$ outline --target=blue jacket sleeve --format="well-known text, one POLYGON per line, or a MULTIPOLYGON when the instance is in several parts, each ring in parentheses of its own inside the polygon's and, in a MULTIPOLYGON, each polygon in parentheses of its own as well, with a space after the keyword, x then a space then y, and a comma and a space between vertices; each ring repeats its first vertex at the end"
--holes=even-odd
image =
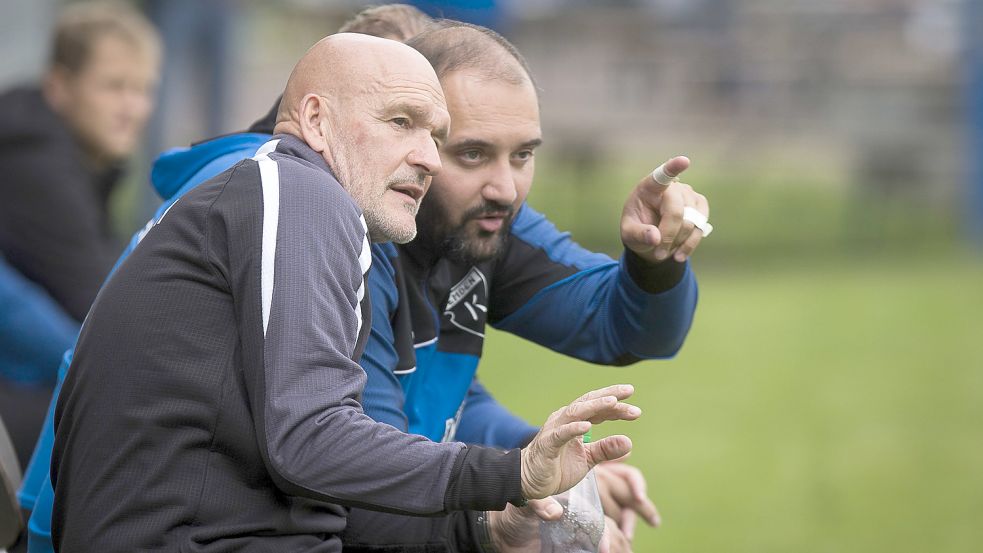
POLYGON ((495 400, 475 376, 468 391, 456 436, 461 442, 487 445, 507 449, 525 446, 539 430, 513 414, 495 400))
POLYGON ((657 266, 647 266, 627 252, 618 263, 606 256, 590 252, 577 245, 567 233, 561 233, 543 216, 524 205, 513 226, 512 239, 507 253, 499 262, 490 317, 494 327, 513 333, 562 353, 592 362, 618 365, 629 364, 641 359, 671 357, 680 349, 691 325, 697 299, 696 280, 688 263, 679 264, 671 260, 657 266))
POLYGON ((391 244, 374 244, 372 248, 373 258, 368 279, 368 290, 371 299, 372 313, 372 327, 360 363, 367 376, 362 402, 364 412, 376 421, 389 424, 405 432, 408 428, 408 420, 403 410, 404 397, 400 383, 394 371, 399 360, 393 323, 393 319, 398 303, 398 294, 395 278, 395 271, 389 255, 395 255, 395 250, 391 244))
POLYGON ((73 343, 80 326, 40 287, 23 276, 0 257, 0 377, 11 381, 51 386, 55 383, 60 356, 73 343))

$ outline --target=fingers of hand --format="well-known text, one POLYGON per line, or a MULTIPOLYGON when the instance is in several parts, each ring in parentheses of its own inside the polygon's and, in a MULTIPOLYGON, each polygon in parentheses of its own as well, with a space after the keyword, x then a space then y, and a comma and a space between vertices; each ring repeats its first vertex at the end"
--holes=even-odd
POLYGON ((620 518, 622 510, 620 498, 624 493, 618 487, 626 487, 620 476, 613 472, 607 469, 609 463, 603 463, 595 466, 595 474, 598 487, 599 496, 601 500, 604 513, 609 516, 617 520, 620 518))
POLYGON ((544 453, 548 456, 555 457, 563 446, 572 439, 581 437, 591 429, 591 423, 581 420, 576 420, 565 424, 562 424, 550 432, 546 433, 544 446, 548 449, 544 453))
MULTIPOLYGON (((639 469, 626 464, 606 462, 596 466, 595 470, 600 494, 605 513, 620 521, 626 511, 634 511, 641 515, 648 524, 657 527, 660 522, 658 511, 647 495, 645 478, 639 469)), ((626 530, 622 524, 622 531, 626 530)))
POLYGON ((647 485, 644 476, 640 470, 629 465, 623 464, 613 465, 615 473, 620 475, 630 490, 630 493, 633 500, 631 504, 633 509, 643 516, 643 517, 649 525, 657 527, 661 521, 656 507, 647 494, 647 485))
POLYGON ((601 541, 602 545, 607 540, 607 548, 601 550, 606 550, 615 553, 631 553, 631 544, 630 540, 619 528, 616 522, 609 517, 605 517, 605 527, 601 541))
POLYGON ((634 387, 629 384, 618 384, 616 385, 612 385, 599 389, 588 392, 579 397, 575 402, 578 402, 590 400, 606 396, 613 396, 619 400, 624 400, 634 394, 634 387))
POLYGON ((623 511, 622 507, 612 495, 600 491, 599 495, 601 500, 603 511, 605 514, 619 521, 623 511))
POLYGON ((690 160, 684 156, 677 156, 670 159, 655 169, 649 177, 656 184, 662 186, 670 185, 671 181, 688 168, 690 164, 690 160))
POLYGON ((619 528, 628 540, 633 540, 637 523, 637 516, 636 512, 630 509, 626 509, 621 512, 620 517, 616 520, 619 520, 619 528))
POLYGON ((657 226, 641 222, 635 218, 624 217, 622 221, 621 236, 625 246, 639 254, 651 251, 661 243, 661 234, 657 226))
POLYGON ((528 508, 532 510, 540 519, 548 521, 557 520, 563 516, 563 507, 552 497, 548 497, 543 499, 532 499, 528 501, 528 508))
POLYGON ((597 441, 589 443, 584 445, 587 450, 588 458, 592 466, 605 461, 616 459, 622 457, 630 452, 632 448, 632 442, 627 436, 621 435, 616 435, 603 438, 597 441))
POLYGON ((641 411, 638 407, 625 403, 619 402, 615 396, 605 396, 599 398, 586 400, 573 403, 567 408, 559 420, 562 423, 577 420, 586 420, 596 424, 610 420, 635 420, 641 415, 641 411))
POLYGON ((697 229, 691 232, 684 243, 677 248, 673 254, 673 259, 678 262, 684 262, 691 256, 703 238, 702 232, 697 229))
MULTIPOLYGON (((660 261, 666 259, 670 254, 683 227, 683 210, 686 205, 682 188, 674 185, 667 188, 662 198, 658 228, 661 236, 661 241, 654 251, 655 258, 660 261)), ((690 232, 693 226, 689 224, 690 232)))
POLYGON ((628 484, 620 474, 607 469, 609 463, 603 463, 594 467, 599 493, 605 513, 615 519, 619 518, 623 507, 630 506, 632 502, 631 490, 628 484))
POLYGON ((642 413, 641 409, 637 406, 621 402, 619 402, 611 406, 603 409, 587 419, 594 424, 599 424, 606 421, 622 420, 626 421, 630 421, 638 419, 642 413))
POLYGON ((631 505, 631 510, 641 515, 648 525, 655 527, 659 527, 661 521, 659 514, 655 505, 647 496, 644 492, 640 495, 635 495, 631 505))
MULTIPOLYGON (((680 262, 684 261, 690 256, 700 243, 704 236, 703 232, 695 227, 694 223, 684 218, 683 228, 688 230, 685 239, 677 244, 676 248, 673 255, 675 260, 680 262)), ((705 197, 700 194, 693 192, 692 197, 686 201, 692 202, 691 207, 708 219, 709 213, 709 206, 705 197)))

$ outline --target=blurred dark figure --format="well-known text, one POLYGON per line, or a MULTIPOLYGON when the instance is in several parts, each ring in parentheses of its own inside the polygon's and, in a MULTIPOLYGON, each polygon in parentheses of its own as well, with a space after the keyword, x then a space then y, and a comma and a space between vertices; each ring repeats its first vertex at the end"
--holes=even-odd
POLYGON ((77 4, 65 9, 56 26, 51 62, 40 87, 14 89, 0 96, 0 164, 4 177, 0 185, 4 200, 0 207, 0 250, 14 268, 43 287, 74 319, 81 321, 123 246, 112 237, 107 214, 107 201, 121 174, 121 164, 135 149, 153 107, 160 53, 157 31, 139 14, 121 4, 77 4))
POLYGON ((160 40, 152 24, 126 4, 104 3, 79 3, 65 9, 56 23, 50 63, 40 86, 17 88, 0 95, 0 259, 0 276, 0 414, 9 429, 22 464, 27 462, 41 426, 61 355, 68 346, 123 246, 112 235, 107 211, 109 195, 119 182, 123 162, 134 152, 153 107, 160 63, 160 40))

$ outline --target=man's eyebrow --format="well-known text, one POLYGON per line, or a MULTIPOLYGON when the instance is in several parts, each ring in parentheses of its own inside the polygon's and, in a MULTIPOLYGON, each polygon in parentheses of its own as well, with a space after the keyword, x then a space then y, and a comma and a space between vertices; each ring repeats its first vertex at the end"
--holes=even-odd
MULTIPOLYGON (((401 102, 388 106, 386 111, 388 115, 392 115, 396 113, 403 113, 410 116, 418 124, 422 123, 433 124, 435 120, 435 114, 424 107, 415 103, 401 102)), ((449 125, 443 125, 441 126, 435 126, 432 132, 434 138, 445 143, 449 135, 449 125)))
POLYGON ((464 139, 447 145, 456 149, 467 149, 472 148, 483 149, 487 149, 493 146, 490 142, 478 139, 464 139))
POLYGON ((385 116, 390 116, 401 113, 410 116, 416 120, 429 119, 427 111, 423 107, 413 103, 402 101, 387 105, 384 110, 385 116))
MULTIPOLYGON (((466 149, 470 148, 483 149, 493 148, 495 146, 490 142, 479 139, 465 139, 455 142, 448 146, 458 149, 466 149)), ((529 149, 534 149, 541 145, 544 141, 540 138, 536 138, 525 142, 519 145, 518 150, 529 149)))

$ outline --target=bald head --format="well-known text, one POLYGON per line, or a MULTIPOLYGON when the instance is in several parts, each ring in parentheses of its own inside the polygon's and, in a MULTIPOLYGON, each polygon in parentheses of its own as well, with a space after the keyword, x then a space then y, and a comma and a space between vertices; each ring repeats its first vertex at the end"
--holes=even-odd
POLYGON ((422 198, 430 184, 430 177, 442 167, 436 146, 445 140, 449 131, 449 117, 443 93, 433 68, 419 52, 399 42, 360 34, 340 33, 321 40, 310 49, 298 63, 289 77, 280 106, 274 133, 296 135, 322 157, 338 181, 349 193, 363 212, 372 240, 404 242, 412 239, 416 231, 415 216, 422 198))
POLYGON ((339 33, 322 39, 309 49, 297 64, 289 77, 278 112, 275 133, 284 132, 300 136, 295 128, 299 120, 302 100, 309 94, 316 94, 336 103, 368 94, 378 94, 388 81, 401 80, 417 80, 421 86, 443 101, 443 95, 433 69, 428 62, 419 52, 396 41, 355 33, 339 33))

